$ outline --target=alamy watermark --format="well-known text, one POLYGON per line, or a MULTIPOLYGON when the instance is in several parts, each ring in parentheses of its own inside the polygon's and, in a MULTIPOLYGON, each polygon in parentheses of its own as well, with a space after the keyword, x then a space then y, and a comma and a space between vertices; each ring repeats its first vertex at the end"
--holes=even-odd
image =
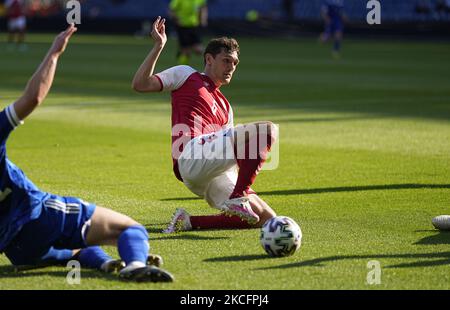
POLYGON ((369 25, 380 25, 381 23, 381 5, 380 1, 376 0, 371 0, 367 2, 367 6, 365 7, 370 10, 367 15, 366 20, 369 25))
POLYGON ((66 268, 70 269, 66 277, 66 282, 70 285, 77 285, 81 284, 81 267, 80 263, 76 260, 70 260, 67 264, 66 268))
POLYGON ((371 270, 367 273, 367 275, 366 280, 368 285, 377 285, 381 284, 381 265, 379 261, 376 260, 372 260, 367 263, 367 268, 371 270))
POLYGON ((66 20, 68 24, 74 24, 78 25, 81 24, 81 5, 79 1, 75 0, 71 0, 66 2, 66 9, 71 10, 67 13, 66 18, 66 20))

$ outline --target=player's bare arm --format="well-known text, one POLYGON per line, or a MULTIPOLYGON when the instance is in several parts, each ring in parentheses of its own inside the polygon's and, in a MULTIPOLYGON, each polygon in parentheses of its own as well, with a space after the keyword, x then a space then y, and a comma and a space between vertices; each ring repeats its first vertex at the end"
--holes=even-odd
POLYGON ((73 33, 77 31, 77 28, 72 24, 64 31, 57 36, 47 54, 35 73, 29 81, 22 96, 14 104, 14 108, 17 115, 21 120, 25 119, 35 108, 41 104, 46 97, 52 85, 59 57, 65 50, 69 40, 73 33))
POLYGON ((165 32, 165 19, 159 16, 153 24, 151 35, 154 42, 154 46, 142 64, 139 68, 135 75, 132 83, 132 87, 135 91, 140 92, 157 92, 161 90, 161 85, 159 81, 153 74, 157 61, 167 41, 167 36, 165 32))

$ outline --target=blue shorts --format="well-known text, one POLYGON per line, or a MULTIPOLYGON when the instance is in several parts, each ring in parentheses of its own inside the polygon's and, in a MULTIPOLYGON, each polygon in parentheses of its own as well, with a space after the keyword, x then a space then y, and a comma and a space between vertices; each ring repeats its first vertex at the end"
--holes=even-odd
POLYGON ((344 25, 342 21, 338 20, 332 20, 330 24, 326 25, 325 29, 325 33, 328 35, 331 35, 336 33, 337 32, 343 32, 344 28, 344 25))
POLYGON ((17 235, 6 248, 4 252, 13 265, 33 265, 41 262, 49 251, 55 249, 78 249, 87 247, 85 240, 90 224, 90 220, 95 210, 96 206, 85 202, 77 198, 52 195, 47 199, 42 202, 42 211, 40 217, 25 224, 17 235))

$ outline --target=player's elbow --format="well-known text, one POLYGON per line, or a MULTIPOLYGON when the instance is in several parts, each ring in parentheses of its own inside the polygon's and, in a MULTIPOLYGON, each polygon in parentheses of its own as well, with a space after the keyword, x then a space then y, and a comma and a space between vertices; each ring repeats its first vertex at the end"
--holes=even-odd
POLYGON ((132 85, 132 89, 137 92, 145 92, 145 90, 144 86, 140 81, 134 80, 133 79, 132 85))
POLYGON ((151 79, 147 79, 143 80, 135 79, 132 83, 132 89, 137 92, 143 93, 152 92, 156 92, 161 91, 161 88, 159 82, 156 82, 151 79))
POLYGON ((141 92, 141 89, 139 84, 134 81, 133 80, 131 87, 135 92, 141 92))

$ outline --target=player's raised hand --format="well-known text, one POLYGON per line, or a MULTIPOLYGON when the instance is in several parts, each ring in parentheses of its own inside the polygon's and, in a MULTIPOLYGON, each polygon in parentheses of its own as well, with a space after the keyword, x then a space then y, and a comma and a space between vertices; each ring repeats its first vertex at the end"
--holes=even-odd
POLYGON ((52 46, 50 49, 50 53, 59 56, 65 51, 67 45, 70 38, 77 30, 77 28, 73 25, 75 24, 70 24, 66 30, 62 32, 55 38, 52 46))
POLYGON ((160 16, 158 16, 158 17, 153 24, 152 29, 151 35, 155 43, 163 46, 166 44, 167 40, 167 36, 165 32, 165 19, 160 16))
POLYGON ((51 87, 53 82, 58 61, 55 60, 63 53, 71 36, 77 29, 72 23, 65 31, 61 33, 55 38, 53 43, 46 56, 38 68, 29 81, 22 96, 14 103, 14 108, 17 115, 21 120, 25 119, 37 106, 41 104, 46 97, 51 87))

